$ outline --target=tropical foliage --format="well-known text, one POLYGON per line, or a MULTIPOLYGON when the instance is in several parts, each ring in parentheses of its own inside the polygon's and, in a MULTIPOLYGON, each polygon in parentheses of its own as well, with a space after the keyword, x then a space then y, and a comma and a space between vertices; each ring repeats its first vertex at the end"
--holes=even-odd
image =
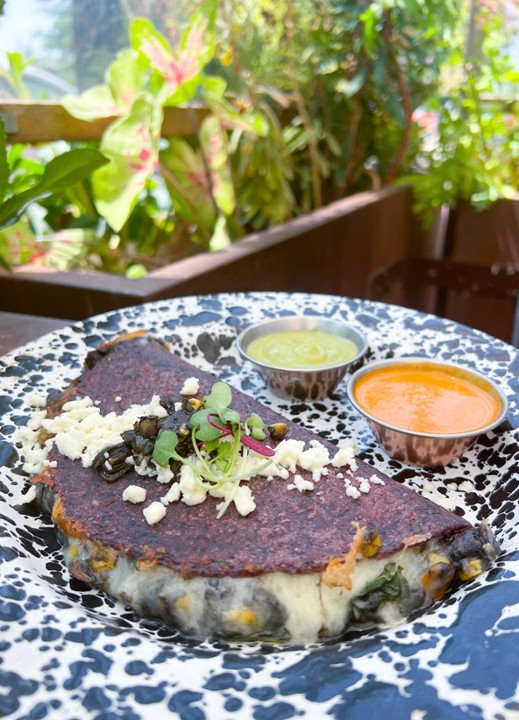
POLYGON ((56 157, 46 164, 23 157, 19 147, 14 147, 7 152, 6 138, 2 123, 0 126, 0 264, 9 269, 10 264, 23 263, 42 252, 20 218, 32 203, 66 191, 70 187, 90 176, 96 170, 108 162, 98 150, 85 148, 68 151, 65 155, 56 157), (10 238, 6 233, 12 228, 10 238))
MULTIPOLYGON (((507 190, 518 178, 491 183, 504 161, 493 152, 518 148, 502 110, 488 102, 481 113, 481 95, 493 92, 504 62, 500 46, 506 28, 488 8, 481 30, 485 62, 476 73, 466 73, 466 59, 462 51, 468 7, 453 0, 372 0, 205 0, 201 3, 183 0, 186 23, 182 32, 137 16, 129 24, 129 46, 121 51, 106 71, 104 83, 62 100, 69 114, 87 121, 114 116, 98 147, 107 162, 65 191, 39 199, 9 231, 0 231, 2 246, 27 249, 18 258, 24 262, 47 237, 45 260, 59 266, 95 267, 136 276, 180 254, 199 248, 218 250, 252 230, 261 230, 355 192, 404 179, 413 183, 423 212, 428 195, 432 205, 470 192, 476 197, 487 180, 487 195, 507 190), (193 125, 190 137, 162 137, 164 110, 169 107, 186 107, 193 125), (434 137, 422 135, 423 117, 440 118, 440 130, 434 137), (451 78, 461 69, 445 100, 445 71, 451 78)), ((14 147, 18 173, 23 173, 28 154, 14 147)), ((65 158, 77 148, 51 148, 51 154, 65 158)), ((21 59, 11 58, 12 73, 19 73, 21 59)), ((25 181, 32 185, 30 163, 25 181)))
POLYGON ((415 195, 415 208, 428 224, 432 221, 434 210, 444 205, 454 207, 462 200, 470 201, 476 208, 483 209, 499 198, 515 198, 519 190, 519 110, 518 102, 519 74, 506 50, 513 33, 506 10, 516 3, 507 3, 502 0, 478 3, 478 12, 472 16, 471 41, 467 42, 466 34, 455 33, 447 64, 443 67, 438 92, 432 95, 416 117, 421 124, 424 141, 420 145, 413 167, 413 173, 401 175, 400 182, 412 185, 415 195))

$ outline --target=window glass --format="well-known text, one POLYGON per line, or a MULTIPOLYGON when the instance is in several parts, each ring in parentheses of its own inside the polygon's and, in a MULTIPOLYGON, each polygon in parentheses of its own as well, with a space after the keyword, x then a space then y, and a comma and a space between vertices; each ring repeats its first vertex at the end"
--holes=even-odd
POLYGON ((128 46, 128 28, 130 20, 137 16, 150 18, 159 30, 174 43, 189 13, 187 2, 163 0, 5 0, 4 11, 0 18, 0 95, 20 95, 9 81, 9 53, 22 53, 24 62, 33 59, 24 71, 24 81, 30 96, 37 99, 54 98, 75 91, 80 92, 103 81, 104 72, 120 49, 128 46))

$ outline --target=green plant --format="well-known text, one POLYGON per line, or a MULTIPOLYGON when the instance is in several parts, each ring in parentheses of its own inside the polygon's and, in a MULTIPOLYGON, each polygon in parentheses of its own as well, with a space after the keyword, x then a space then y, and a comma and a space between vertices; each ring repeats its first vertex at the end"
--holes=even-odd
POLYGON ((24 251, 34 254, 35 244, 31 235, 27 233, 26 220, 22 217, 29 205, 37 201, 66 192, 71 187, 86 178, 109 161, 96 149, 79 149, 68 151, 52 159, 46 164, 23 158, 19 147, 15 146, 7 150, 7 140, 3 122, 0 118, 0 264, 8 270, 13 259, 24 260, 24 251), (18 239, 17 247, 18 259, 11 256, 12 247, 4 231, 8 228, 12 228, 18 239))
MULTIPOLYGON (((474 3, 472 8, 473 40, 467 48, 467 36, 459 31, 454 37, 451 52, 445 67, 439 91, 431 96, 423 106, 428 121, 424 130, 428 135, 416 156, 414 172, 401 176, 400 182, 412 185, 415 197, 415 208, 427 224, 431 223, 435 209, 445 205, 455 208, 460 200, 470 201, 477 209, 483 209, 499 198, 515 198, 519 189, 519 135, 518 94, 519 72, 515 70, 506 48, 511 32, 506 20, 505 3, 499 0, 491 4, 484 2, 474 3)), ((470 7, 465 7, 465 22, 460 27, 470 26, 470 7)))
POLYGON ((147 19, 135 18, 130 24, 129 43, 106 71, 105 83, 62 101, 70 114, 84 120, 116 116, 101 139, 100 152, 110 160, 61 204, 50 197, 44 206, 48 230, 76 234, 76 261, 103 269, 137 275, 155 264, 169 262, 179 242, 216 251, 250 231, 270 227, 348 194, 389 183, 416 166, 415 157, 424 155, 413 112, 434 97, 443 65, 452 55, 453 38, 459 23, 459 4, 452 0, 424 3, 419 0, 299 0, 205 0, 202 4, 183 0, 189 20, 175 47, 147 19), (186 108, 192 119, 191 137, 163 137, 161 130, 166 107, 186 108))
POLYGON ((176 50, 147 20, 137 19, 130 24, 130 49, 121 52, 107 72, 105 84, 63 102, 70 114, 83 119, 120 114, 102 138, 101 149, 113 161, 93 176, 95 206, 116 233, 125 225, 148 181, 158 170, 168 189, 176 221, 189 225, 192 240, 211 250, 221 248, 250 229, 261 229, 355 191, 368 188, 375 182, 392 182, 406 162, 411 145, 412 110, 423 99, 448 52, 456 5, 451 2, 414 3, 349 1, 319 0, 319 13, 315 13, 315 0, 244 2, 229 0, 218 5, 207 2, 193 14, 176 50), (193 123, 193 139, 170 138, 162 150, 160 135, 164 107, 201 102, 210 112, 200 125, 193 123))
POLYGON ((150 182, 163 180, 168 191, 175 218, 192 227, 191 238, 207 248, 217 249, 229 243, 231 236, 240 235, 233 181, 228 159, 227 131, 239 127, 252 134, 265 134, 267 129, 262 117, 253 111, 239 111, 224 97, 226 86, 224 79, 203 72, 214 55, 213 19, 215 8, 214 1, 194 15, 176 50, 172 49, 148 20, 136 19, 130 27, 131 48, 121 52, 107 71, 105 85, 92 88, 79 97, 71 96, 62 102, 70 114, 86 120, 119 114, 104 134, 99 149, 112 161, 93 175, 93 196, 96 207, 114 232, 119 232, 127 222, 150 182), (193 119, 193 142, 177 137, 162 143, 161 132, 165 106, 190 105, 195 99, 209 108, 209 114, 199 123, 193 119))
POLYGON ((290 185, 298 212, 306 211, 353 192, 392 182, 413 157, 412 113, 436 83, 442 64, 447 56, 451 35, 457 19, 457 3, 384 0, 372 2, 343 0, 290 0, 254 2, 227 0, 222 6, 220 34, 222 71, 237 94, 256 99, 270 97, 284 109, 276 115, 278 130, 290 155, 290 185), (224 64, 226 54, 231 60, 224 64))

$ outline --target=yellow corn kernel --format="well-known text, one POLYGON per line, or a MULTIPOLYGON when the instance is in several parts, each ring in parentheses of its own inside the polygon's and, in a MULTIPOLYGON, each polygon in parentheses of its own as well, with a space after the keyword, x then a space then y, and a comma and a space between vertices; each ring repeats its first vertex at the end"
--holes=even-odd
POLYGON ((451 560, 446 556, 435 552, 431 552, 428 556, 428 562, 430 568, 440 563, 447 565, 451 565, 451 560))
POLYGON ((258 628, 258 619, 256 613, 249 609, 243 609, 241 610, 232 610, 226 613, 226 623, 233 625, 241 626, 253 630, 258 628))
POLYGON ((363 541, 361 548, 361 552, 364 557, 372 557, 377 554, 381 546, 382 542, 380 536, 374 531, 370 531, 363 541))
POLYGON ((184 594, 182 597, 175 601, 174 605, 176 609, 182 612, 188 612, 191 602, 190 598, 188 594, 184 594))
POLYGON ((483 569, 481 559, 477 558, 470 559, 464 559, 462 565, 461 569, 459 573, 459 578, 463 581, 467 581, 472 579, 476 577, 482 573, 483 569))
POLYGON ((428 571, 422 576, 422 584, 429 597, 435 600, 443 596, 454 579, 456 573, 455 569, 448 558, 437 553, 430 553, 428 557, 429 567, 428 571))
POLYGON ((101 572, 113 569, 115 565, 114 559, 104 558, 106 559, 91 559, 90 564, 91 569, 95 572, 101 572))

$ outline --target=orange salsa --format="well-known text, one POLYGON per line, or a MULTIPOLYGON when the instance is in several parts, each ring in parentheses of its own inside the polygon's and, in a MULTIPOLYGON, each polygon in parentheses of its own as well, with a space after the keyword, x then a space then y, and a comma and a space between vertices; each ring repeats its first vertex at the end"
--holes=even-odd
POLYGON ((354 397, 361 407, 376 419, 400 428, 416 432, 439 434, 455 434, 475 431, 493 422, 502 410, 500 399, 490 386, 460 369, 450 369, 439 365, 424 363, 401 363, 403 364, 379 368, 359 378, 354 389, 354 397))

